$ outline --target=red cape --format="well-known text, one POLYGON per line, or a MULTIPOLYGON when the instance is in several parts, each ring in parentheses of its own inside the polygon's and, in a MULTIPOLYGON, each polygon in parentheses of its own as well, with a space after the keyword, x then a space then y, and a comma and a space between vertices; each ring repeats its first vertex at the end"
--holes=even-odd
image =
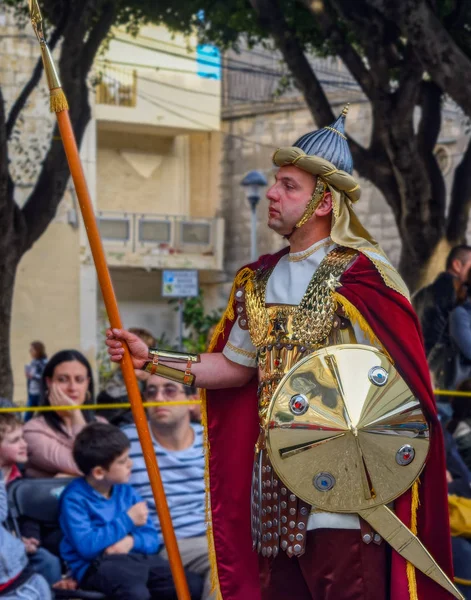
MULTIPOLYGON (((207 391, 207 428, 209 447, 209 484, 213 538, 219 588, 223 600, 260 600, 257 554, 252 551, 250 523, 250 494, 254 447, 259 432, 257 402, 257 382, 255 377, 249 384, 241 388, 207 391)), ((418 321, 409 301, 386 285, 371 262, 363 255, 359 255, 350 268, 342 275, 337 292, 346 298, 362 315, 393 360, 398 370, 419 399, 432 429, 430 451, 425 468, 420 477, 417 523, 418 536, 447 575, 452 578, 451 540, 449 530, 445 458, 441 429, 438 422, 433 394, 418 321)), ((429 578, 416 570, 417 596, 410 590, 406 570, 406 561, 393 551, 391 570, 391 600, 448 600, 450 595, 429 578)), ((411 528, 411 490, 395 500, 395 513, 407 526, 411 528)), ((235 320, 227 319, 213 351, 221 352, 235 320)), ((287 249, 276 254, 262 257, 249 268, 274 266, 287 249)))

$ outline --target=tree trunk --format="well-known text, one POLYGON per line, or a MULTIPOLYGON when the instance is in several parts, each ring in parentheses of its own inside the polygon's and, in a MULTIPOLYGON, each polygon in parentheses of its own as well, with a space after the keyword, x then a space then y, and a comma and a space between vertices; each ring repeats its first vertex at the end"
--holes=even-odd
MULTIPOLYGON (((13 400, 13 381, 10 354, 10 338, 12 307, 12 303, 16 271, 18 264, 17 254, 15 251, 3 252, 0 259, 0 396, 13 400)), ((3 248, 8 244, 2 243, 3 248)))
POLYGON ((412 293, 435 279, 439 273, 443 272, 445 265, 447 256, 454 244, 449 242, 444 235, 438 240, 434 249, 432 250, 428 259, 421 264, 417 264, 413 267, 410 266, 409 254, 404 243, 402 248, 399 268, 404 277, 409 281, 408 285, 412 293))
POLYGON ((415 291, 428 282, 444 269, 447 250, 451 247, 445 236, 445 221, 441 224, 434 224, 427 211, 423 211, 419 208, 433 202, 429 190, 421 188, 414 179, 413 173, 401 171, 396 173, 401 187, 401 204, 403 208, 396 221, 402 243, 401 254, 398 269, 412 294, 415 291))
MULTIPOLYGON (((446 241, 446 230, 445 207, 446 191, 443 176, 433 154, 434 140, 426 147, 422 147, 420 140, 420 132, 415 136, 412 130, 400 132, 399 124, 392 120, 388 127, 390 134, 383 142, 386 151, 390 157, 395 181, 394 189, 382 187, 381 191, 393 211, 402 243, 399 270, 412 294, 444 267, 443 253, 449 245, 446 241)), ((427 125, 431 126, 428 117, 426 117, 427 125)))
MULTIPOLYGON (((452 97, 468 116, 471 116, 471 97, 469 92, 471 85, 471 62, 469 58, 458 45, 451 32, 447 30, 439 16, 439 11, 432 2, 424 0, 366 0, 366 4, 373 7, 399 26, 403 34, 414 47, 424 69, 435 82, 452 97)), ((465 8, 467 0, 455 3, 465 8)))

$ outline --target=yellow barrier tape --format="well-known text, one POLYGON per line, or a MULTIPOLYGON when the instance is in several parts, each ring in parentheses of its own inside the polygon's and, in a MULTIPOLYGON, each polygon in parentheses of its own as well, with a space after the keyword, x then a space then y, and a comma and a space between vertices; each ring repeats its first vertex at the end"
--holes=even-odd
POLYGON ((460 391, 454 390, 444 390, 436 389, 438 390, 434 390, 434 394, 437 395, 449 396, 464 397, 471 397, 471 392, 460 391))
MULTIPOLYGON (((109 404, 75 405, 53 406, 41 406, 35 407, 19 406, 4 408, 0 408, 0 414, 5 413, 30 412, 39 412, 77 410, 108 410, 126 408, 131 408, 130 403, 111 403, 109 404)), ((142 403, 145 408, 152 407, 174 405, 197 405, 202 403, 199 399, 192 401, 170 401, 146 402, 142 403)), ((433 394, 447 396, 471 397, 471 392, 458 391, 452 390, 444 390, 436 389, 433 394)))
MULTIPOLYGON (((0 414, 5 413, 28 412, 39 412, 77 410, 101 410, 114 409, 129 408, 131 407, 130 403, 112 403, 108 404, 75 405, 53 406, 43 406, 33 407, 21 406, 4 408, 0 408, 0 414)), ((151 407, 175 405, 194 405, 201 404, 201 400, 196 400, 192 401, 167 401, 145 402, 141 405, 145 407, 151 407)))

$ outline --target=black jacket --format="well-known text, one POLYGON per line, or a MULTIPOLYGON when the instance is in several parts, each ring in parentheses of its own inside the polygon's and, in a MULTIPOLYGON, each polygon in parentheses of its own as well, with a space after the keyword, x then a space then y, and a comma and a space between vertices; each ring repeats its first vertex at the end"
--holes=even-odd
POLYGON ((412 302, 420 321, 424 339, 424 343, 427 356, 436 344, 447 346, 449 345, 449 335, 448 320, 451 310, 455 307, 457 300, 455 285, 455 277, 451 274, 447 272, 443 272, 437 277, 433 283, 419 290, 412 298, 412 302))

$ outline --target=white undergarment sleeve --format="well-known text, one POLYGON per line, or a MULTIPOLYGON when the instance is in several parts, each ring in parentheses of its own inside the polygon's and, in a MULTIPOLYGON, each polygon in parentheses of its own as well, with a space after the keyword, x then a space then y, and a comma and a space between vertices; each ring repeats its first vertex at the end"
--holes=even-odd
POLYGON ((257 367, 256 353, 256 349, 251 340, 249 332, 250 331, 241 329, 237 321, 236 321, 232 328, 228 339, 222 351, 224 356, 233 362, 244 366, 253 367, 257 367))

